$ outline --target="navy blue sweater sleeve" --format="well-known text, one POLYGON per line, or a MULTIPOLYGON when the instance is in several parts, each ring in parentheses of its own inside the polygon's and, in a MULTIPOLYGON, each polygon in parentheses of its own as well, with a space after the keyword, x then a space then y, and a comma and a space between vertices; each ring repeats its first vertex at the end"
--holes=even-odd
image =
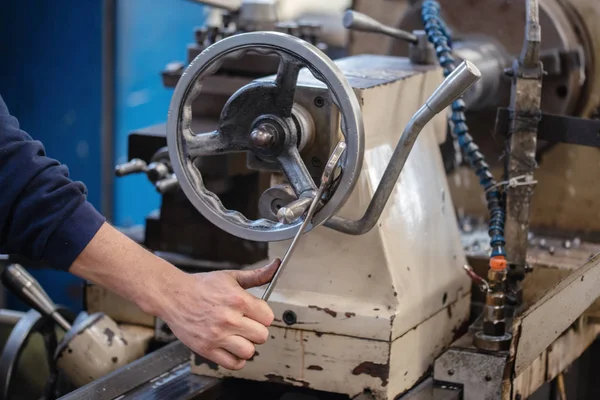
POLYGON ((105 220, 87 200, 87 190, 84 184, 70 180, 67 167, 46 156, 44 146, 19 128, 19 124, 16 118, 11 116, 4 102, 0 96, 0 253, 9 254, 17 254, 36 262, 45 262, 57 269, 68 270, 74 261, 97 232, 105 220))

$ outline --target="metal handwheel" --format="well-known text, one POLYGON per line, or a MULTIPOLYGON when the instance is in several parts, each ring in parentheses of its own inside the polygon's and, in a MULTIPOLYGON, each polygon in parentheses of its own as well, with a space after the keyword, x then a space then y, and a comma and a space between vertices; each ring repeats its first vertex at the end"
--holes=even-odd
POLYGON ((171 103, 167 127, 168 147, 173 169, 183 191, 194 206, 211 222, 233 235, 255 241, 278 241, 292 238, 302 223, 301 219, 286 224, 266 219, 250 220, 237 211, 226 209, 217 196, 205 187, 201 174, 193 161, 199 157, 241 152, 251 152, 261 159, 276 163, 286 176, 298 199, 314 197, 317 187, 301 157, 299 148, 302 142, 301 123, 294 114, 294 97, 299 71, 305 67, 330 90, 333 101, 341 114, 341 129, 347 149, 341 163, 342 171, 337 188, 328 198, 317 212, 307 231, 322 224, 339 210, 353 190, 362 166, 364 147, 363 123, 359 103, 353 90, 339 68, 321 51, 307 42, 286 34, 271 32, 256 32, 237 35, 222 40, 206 49, 190 64, 177 85, 171 103), (274 81, 261 80, 250 83, 236 92, 226 103, 216 130, 208 133, 192 132, 192 103, 200 96, 204 79, 218 71, 226 57, 240 57, 249 52, 278 55, 281 61, 274 81))
MULTIPOLYGON (((49 364, 50 375, 49 380, 46 384, 45 392, 43 398, 45 400, 56 398, 56 389, 58 374, 53 363, 53 355, 58 343, 56 332, 56 324, 50 315, 42 315, 32 309, 15 325, 0 355, 0 398, 7 400, 12 399, 12 387, 19 361, 22 354, 33 335, 38 333, 42 336, 44 343, 44 347, 47 354, 46 360, 49 364)), ((74 319, 74 315, 69 311, 63 308, 57 310, 71 323, 74 319)))

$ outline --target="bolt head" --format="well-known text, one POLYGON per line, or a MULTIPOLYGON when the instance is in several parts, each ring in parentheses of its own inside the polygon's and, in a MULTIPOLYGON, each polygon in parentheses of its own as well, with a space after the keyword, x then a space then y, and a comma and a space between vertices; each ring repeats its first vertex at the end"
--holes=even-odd
POLYGON ((276 131, 273 127, 263 124, 254 129, 251 134, 251 144, 259 148, 268 148, 272 147, 276 140, 276 131))

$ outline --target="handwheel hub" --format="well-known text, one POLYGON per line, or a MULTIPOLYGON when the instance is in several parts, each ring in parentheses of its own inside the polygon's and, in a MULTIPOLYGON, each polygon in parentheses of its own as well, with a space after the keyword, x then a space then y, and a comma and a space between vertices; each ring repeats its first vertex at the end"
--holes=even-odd
POLYGON ((271 149, 276 142, 279 135, 276 128, 270 124, 266 123, 263 123, 253 130, 251 137, 252 144, 256 147, 260 149, 271 149))

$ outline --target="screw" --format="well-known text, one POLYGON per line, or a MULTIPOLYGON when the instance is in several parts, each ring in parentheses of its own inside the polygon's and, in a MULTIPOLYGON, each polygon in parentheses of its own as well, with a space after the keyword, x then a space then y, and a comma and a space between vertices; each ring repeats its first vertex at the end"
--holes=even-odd
POLYGON ((319 96, 314 99, 314 103, 316 107, 321 108, 325 105, 325 100, 320 96, 319 96))
POLYGON ((550 246, 549 251, 550 254, 553 255, 555 254, 555 248, 554 246, 550 246))
POLYGON ((486 375, 485 378, 486 381, 489 382, 492 380, 492 377, 488 375, 486 375))
POLYGON ((322 166, 321 161, 318 157, 313 157, 311 160, 311 165, 316 168, 320 168, 322 166))
POLYGON ((284 323, 288 325, 292 325, 296 323, 297 322, 297 318, 296 314, 292 311, 290 310, 286 310, 283 314, 282 319, 284 323))
POLYGON ((453 371, 455 370, 450 369, 449 371, 448 369, 448 374, 449 376, 453 376, 455 372, 453 371))
POLYGON ((261 148, 267 148, 273 145, 275 141, 275 130, 268 125, 264 124, 257 128, 252 131, 251 136, 251 141, 254 146, 261 148))
POLYGON ((567 249, 570 249, 572 246, 571 241, 567 240, 566 240, 563 245, 565 245, 563 246, 567 249))

